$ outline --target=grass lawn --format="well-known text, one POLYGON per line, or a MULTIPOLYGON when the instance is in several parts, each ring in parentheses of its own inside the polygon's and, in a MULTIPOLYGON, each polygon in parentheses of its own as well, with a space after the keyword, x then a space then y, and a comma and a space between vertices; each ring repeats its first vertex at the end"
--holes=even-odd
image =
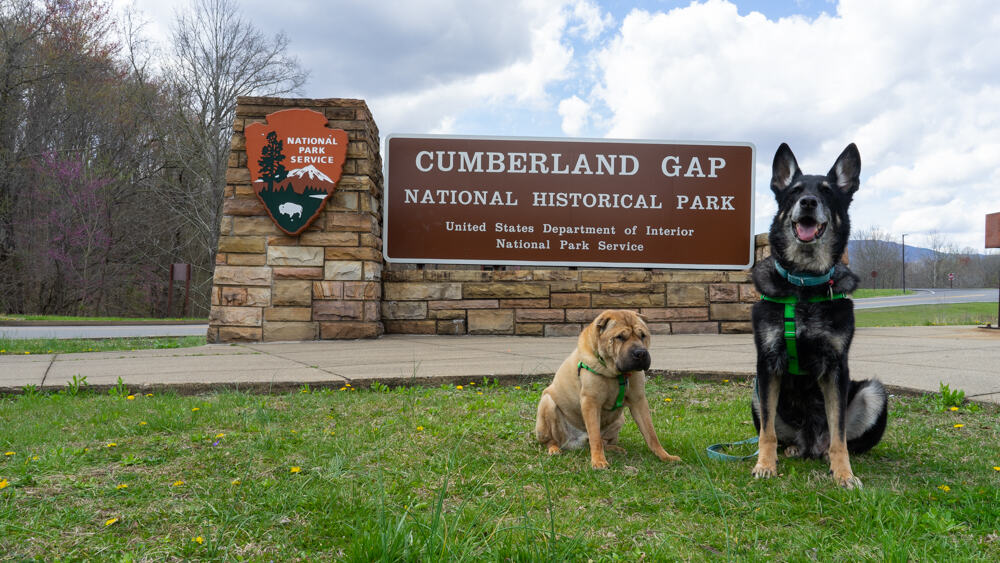
POLYGON ((914 292, 909 290, 904 293, 901 289, 861 289, 859 288, 853 292, 852 297, 856 299, 878 297, 896 296, 913 294, 914 292))
POLYGON ((988 323, 997 324, 997 303, 956 303, 954 304, 944 304, 889 307, 855 310, 856 326, 863 327, 964 325, 983 325, 988 323))
POLYGON ((206 336, 186 336, 184 337, 140 337, 93 339, 15 339, 0 337, 0 354, 15 355, 114 351, 121 350, 158 349, 178 348, 200 346, 206 344, 206 336))
POLYGON ((731 463, 706 459, 705 446, 752 436, 748 384, 653 380, 648 387, 655 426, 666 450, 683 458, 680 463, 662 463, 648 451, 630 417, 620 436, 628 454, 609 453, 610 470, 591 471, 586 450, 548 457, 531 435, 541 385, 525 383, 522 388, 468 382, 462 386, 310 392, 263 396, 228 391, 198 396, 127 396, 126 388, 99 395, 74 386, 49 396, 33 393, 0 399, 0 510, 0 553, 13 559, 132 560, 222 559, 391 561, 692 560, 731 558, 759 560, 999 560, 1000 556, 1000 417, 995 406, 964 405, 955 411, 942 409, 935 397, 891 399, 890 425, 882 444, 851 462, 865 489, 851 492, 835 487, 822 460, 780 460, 777 479, 758 481, 750 476, 751 461, 731 463))

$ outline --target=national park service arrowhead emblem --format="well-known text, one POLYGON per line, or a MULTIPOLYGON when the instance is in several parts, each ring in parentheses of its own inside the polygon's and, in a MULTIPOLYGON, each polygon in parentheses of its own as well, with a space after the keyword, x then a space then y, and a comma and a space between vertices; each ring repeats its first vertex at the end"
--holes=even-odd
POLYGON ((334 191, 341 176, 347 151, 348 137, 346 131, 329 128, 326 116, 316 111, 305 109, 288 109, 266 115, 266 123, 253 123, 245 127, 248 167, 255 192, 266 208, 271 218, 280 229, 290 235, 298 235, 319 216, 328 198, 334 191))

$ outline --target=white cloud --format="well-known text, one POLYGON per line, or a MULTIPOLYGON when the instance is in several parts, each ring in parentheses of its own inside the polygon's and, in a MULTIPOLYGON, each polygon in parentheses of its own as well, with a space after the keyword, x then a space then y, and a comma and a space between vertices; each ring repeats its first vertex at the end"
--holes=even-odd
POLYGON ((569 33, 573 35, 577 35, 588 41, 592 41, 596 39, 609 27, 614 23, 610 14, 604 13, 599 6, 587 0, 577 0, 572 8, 572 15, 579 22, 575 25, 569 27, 569 33))
POLYGON ((740 16, 735 5, 723 0, 709 0, 665 13, 635 10, 626 16, 616 36, 592 56, 599 69, 599 82, 583 99, 606 114, 593 121, 606 124, 608 137, 751 141, 757 145, 759 162, 767 164, 766 172, 757 176, 758 198, 756 231, 766 231, 774 206, 761 205, 761 196, 769 197, 770 160, 778 143, 788 141, 806 173, 825 173, 848 142, 858 142, 863 162, 862 185, 852 210, 856 227, 885 223, 920 234, 934 229, 952 233, 957 244, 982 248, 982 215, 990 205, 1000 210, 1000 199, 996 195, 1000 142, 1000 19, 996 4, 988 1, 942 3, 929 0, 840 0, 836 14, 771 20, 756 12, 740 16))
POLYGON ((575 95, 571 97, 564 99, 559 103, 558 110, 559 115, 562 116, 562 131, 568 135, 573 136, 580 136, 588 123, 591 110, 590 105, 575 95))

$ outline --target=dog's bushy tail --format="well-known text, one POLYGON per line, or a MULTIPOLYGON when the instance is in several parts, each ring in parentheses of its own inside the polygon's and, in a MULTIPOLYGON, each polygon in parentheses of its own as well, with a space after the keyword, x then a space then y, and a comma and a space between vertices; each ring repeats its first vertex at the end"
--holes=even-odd
POLYGON ((866 452, 879 443, 887 425, 887 406, 888 394, 879 380, 871 380, 851 381, 845 418, 848 451, 853 454, 866 452))

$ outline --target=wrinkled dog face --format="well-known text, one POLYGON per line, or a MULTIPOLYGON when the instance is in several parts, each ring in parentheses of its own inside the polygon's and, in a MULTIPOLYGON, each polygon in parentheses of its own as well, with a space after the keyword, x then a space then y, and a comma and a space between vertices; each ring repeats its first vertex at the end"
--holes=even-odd
POLYGON ((597 329, 597 344, 596 348, 606 360, 613 359, 617 370, 621 372, 628 372, 645 370, 649 368, 651 360, 648 350, 650 339, 649 330, 642 318, 630 311, 605 311, 594 322, 597 329))
POLYGON ((783 143, 775 154, 771 184, 779 208, 771 227, 770 240, 773 252, 783 265, 795 271, 822 274, 829 270, 844 252, 850 231, 848 208, 859 185, 860 167, 860 154, 852 142, 840 155, 826 176, 803 175, 789 146, 783 143))

